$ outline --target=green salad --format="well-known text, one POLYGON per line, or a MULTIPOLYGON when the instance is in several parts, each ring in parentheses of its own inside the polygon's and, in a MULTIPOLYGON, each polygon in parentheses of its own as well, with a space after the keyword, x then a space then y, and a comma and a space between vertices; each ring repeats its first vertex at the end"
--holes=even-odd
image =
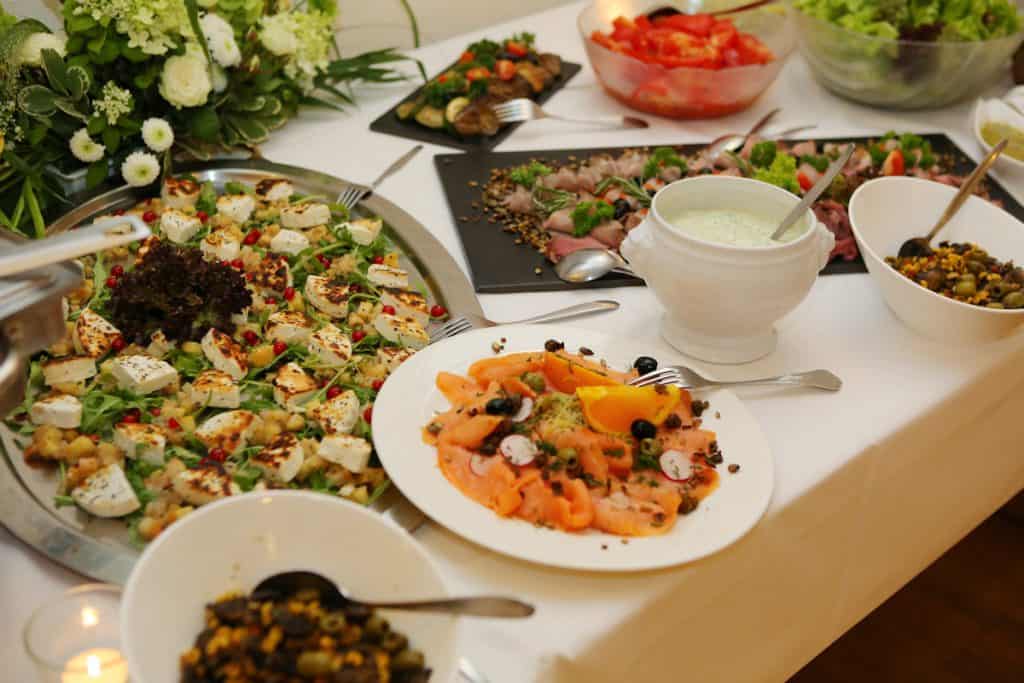
POLYGON ((929 41, 982 41, 1011 35, 1020 31, 1020 20, 1016 4, 1007 0, 795 0, 795 6, 804 13, 836 24, 852 31, 884 38, 929 41))

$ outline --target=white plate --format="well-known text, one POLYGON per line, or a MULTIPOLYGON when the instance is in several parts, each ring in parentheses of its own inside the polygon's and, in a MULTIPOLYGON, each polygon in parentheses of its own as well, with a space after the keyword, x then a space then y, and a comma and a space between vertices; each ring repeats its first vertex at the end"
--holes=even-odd
POLYGON ((774 464, 767 442, 756 421, 732 392, 720 390, 699 393, 699 397, 712 402, 703 426, 716 432, 726 461, 719 468, 722 483, 692 514, 680 516, 674 528, 662 536, 627 539, 599 532, 569 533, 540 528, 522 520, 503 518, 465 496, 447 481, 437 465, 436 449, 422 442, 421 430, 437 412, 449 409, 449 404, 434 384, 438 371, 465 374, 472 361, 494 355, 492 343, 506 337, 505 353, 540 350, 546 340, 556 336, 571 351, 586 345, 615 369, 627 369, 641 352, 626 339, 571 327, 517 325, 471 331, 422 350, 401 365, 386 383, 374 406, 374 436, 377 452, 393 482, 413 503, 434 520, 471 541, 498 552, 529 561, 564 568, 604 571, 646 570, 682 564, 711 554, 737 541, 755 525, 767 508, 773 487, 774 464), (727 472, 727 463, 738 463, 742 468, 735 475, 727 472))
MULTIPOLYGON (((284 490, 229 498, 201 508, 175 524, 150 544, 135 566, 124 591, 121 616, 121 637, 132 680, 148 683, 179 683, 179 655, 190 647, 204 626, 204 605, 231 591, 249 591, 270 574, 291 570, 313 570, 349 588, 355 595, 369 599, 413 599, 448 595, 440 575, 425 551, 405 532, 364 507, 318 493, 284 490)), ((413 647, 421 650, 434 673, 430 680, 440 683, 456 680, 457 626, 454 617, 382 610, 395 629, 407 634, 413 647)))

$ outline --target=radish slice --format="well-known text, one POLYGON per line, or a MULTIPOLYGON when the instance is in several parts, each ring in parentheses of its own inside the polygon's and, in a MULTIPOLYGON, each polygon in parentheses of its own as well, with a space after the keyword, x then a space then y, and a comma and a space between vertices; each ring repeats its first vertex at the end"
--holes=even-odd
POLYGON ((510 419, 514 422, 523 422, 530 417, 535 402, 529 397, 523 397, 519 411, 510 419))
POLYGON ((513 434, 505 437, 499 444, 499 449, 503 456, 512 464, 516 466, 524 466, 530 464, 534 459, 538 453, 538 449, 530 439, 523 435, 513 434))
POLYGON ((676 450, 669 450, 662 453, 659 459, 659 463, 664 474, 667 478, 673 481, 684 481, 690 477, 690 459, 683 453, 676 450))
POLYGON ((493 464, 492 461, 494 456, 485 456, 478 454, 473 454, 470 459, 469 464, 470 469, 476 476, 486 476, 493 464))

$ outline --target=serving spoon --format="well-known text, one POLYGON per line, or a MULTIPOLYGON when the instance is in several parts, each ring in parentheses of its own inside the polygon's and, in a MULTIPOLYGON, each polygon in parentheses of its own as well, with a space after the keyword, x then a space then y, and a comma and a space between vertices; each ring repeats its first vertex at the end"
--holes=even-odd
POLYGON ((612 272, 638 277, 635 273, 621 256, 607 249, 592 248, 579 250, 568 254, 556 264, 555 271, 559 278, 566 282, 573 283, 584 283, 594 281, 612 272))
POLYGON ((855 148, 854 144, 849 144, 845 150, 832 162, 825 172, 812 187, 808 189, 799 203, 784 218, 770 237, 771 241, 776 241, 800 218, 804 215, 807 210, 831 184, 835 177, 849 161, 855 148))
POLYGON ((967 177, 934 226, 924 237, 917 237, 906 240, 901 246, 898 252, 898 258, 926 257, 933 253, 930 243, 941 229, 950 221, 972 194, 1008 144, 1008 140, 1003 140, 997 143, 972 173, 967 177))
POLYGON ((781 112, 781 108, 776 108, 768 112, 752 125, 746 134, 736 134, 732 133, 723 135, 711 141, 704 150, 709 161, 713 162, 724 153, 742 148, 748 138, 760 132, 775 116, 781 112))
POLYGON ((253 591, 253 596, 258 599, 264 596, 288 596, 302 590, 314 590, 318 592, 320 603, 330 608, 339 609, 353 605, 360 605, 370 608, 393 609, 426 612, 438 612, 470 616, 500 618, 521 618, 530 616, 536 611, 532 605, 510 598, 486 596, 427 600, 384 602, 380 601, 365 601, 354 598, 345 588, 317 573, 308 571, 290 571, 274 574, 261 581, 253 591))

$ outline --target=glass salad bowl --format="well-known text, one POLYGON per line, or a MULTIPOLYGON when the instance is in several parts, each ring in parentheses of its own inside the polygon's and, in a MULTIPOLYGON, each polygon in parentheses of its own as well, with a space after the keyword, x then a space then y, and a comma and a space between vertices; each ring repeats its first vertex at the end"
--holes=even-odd
POLYGON ((968 98, 1008 73, 1008 61, 1024 39, 1024 33, 984 41, 966 42, 925 42, 882 38, 853 31, 794 9, 800 51, 818 80, 829 90, 843 97, 865 104, 894 109, 937 108, 968 98))
MULTIPOLYGON (((740 31, 752 34, 771 50, 775 58, 770 63, 712 69, 680 66, 671 68, 649 63, 607 48, 594 41, 591 36, 595 30, 605 32, 611 29, 613 20, 619 16, 633 17, 671 3, 636 0, 597 0, 583 9, 577 23, 592 68, 605 91, 631 108, 669 118, 709 118, 727 115, 747 108, 772 84, 795 46, 795 36, 788 6, 777 2, 755 10, 718 17, 731 19, 740 31)), ((719 9, 721 4, 711 1, 684 3, 689 13, 719 9)))

